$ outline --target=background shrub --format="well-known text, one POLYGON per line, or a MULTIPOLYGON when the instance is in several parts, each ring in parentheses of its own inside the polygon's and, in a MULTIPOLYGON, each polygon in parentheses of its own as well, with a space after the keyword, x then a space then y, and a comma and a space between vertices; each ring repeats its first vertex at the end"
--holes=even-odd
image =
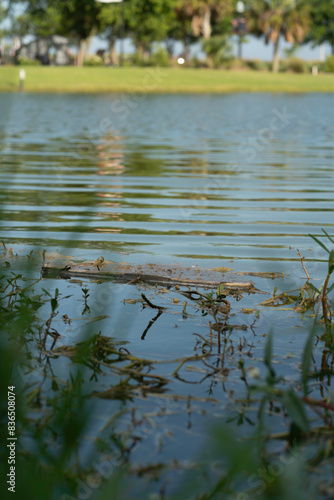
POLYGON ((329 55, 331 56, 328 56, 324 64, 324 71, 330 73, 334 73, 334 55, 329 55))
POLYGON ((266 62, 259 59, 255 59, 251 60, 246 60, 245 62, 246 64, 250 69, 259 71, 268 70, 268 65, 266 62))
POLYGON ((307 62, 303 60, 295 57, 291 57, 291 58, 281 61, 281 70, 283 71, 287 71, 295 73, 304 73, 308 72, 308 67, 307 62))
POLYGON ((205 52, 207 56, 209 62, 212 67, 217 68, 223 65, 226 61, 230 59, 232 54, 232 48, 227 37, 224 35, 220 36, 212 36, 209 40, 204 40, 202 44, 205 52))
POLYGON ((41 64, 42 63, 38 60, 35 60, 26 58, 19 56, 18 56, 16 60, 16 64, 18 65, 31 66, 40 66, 41 64))
POLYGON ((102 58, 97 55, 93 55, 89 57, 84 61, 84 66, 93 67, 104 66, 104 62, 102 58))
POLYGON ((165 67, 169 67, 171 63, 170 61, 170 57, 167 51, 160 47, 153 53, 150 59, 150 61, 151 65, 156 66, 165 67))

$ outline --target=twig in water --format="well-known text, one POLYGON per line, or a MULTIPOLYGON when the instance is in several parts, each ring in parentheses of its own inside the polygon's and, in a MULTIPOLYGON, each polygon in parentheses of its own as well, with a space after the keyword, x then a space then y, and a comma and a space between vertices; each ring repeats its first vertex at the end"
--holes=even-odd
POLYGON ((161 310, 161 311, 167 309, 164 307, 155 305, 146 297, 144 293, 141 294, 141 295, 144 300, 151 308, 161 310))
POLYGON ((140 276, 137 276, 137 277, 126 283, 128 285, 137 283, 141 279, 140 276))
POLYGON ((302 266, 307 276, 307 281, 311 280, 310 279, 310 277, 305 267, 304 263, 305 257, 302 257, 301 253, 300 252, 298 248, 297 250, 297 254, 299 258, 300 256, 302 266))
POLYGON ((303 401, 312 406, 316 406, 324 408, 324 409, 334 411, 334 405, 322 400, 318 400, 305 396, 301 398, 303 401))
POLYGON ((161 309, 159 309, 158 313, 149 323, 147 327, 143 333, 141 337, 141 340, 144 340, 148 331, 163 312, 163 310, 161 309))

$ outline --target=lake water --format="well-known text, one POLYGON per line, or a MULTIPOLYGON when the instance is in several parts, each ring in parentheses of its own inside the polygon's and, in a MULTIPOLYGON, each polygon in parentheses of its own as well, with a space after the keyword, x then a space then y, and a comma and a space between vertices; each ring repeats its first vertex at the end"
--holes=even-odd
POLYGON ((313 246, 306 234, 320 232, 320 227, 333 228, 334 156, 333 95, 305 95, 237 94, 220 96, 172 95, 143 97, 110 95, 23 95, 1 94, 0 98, 1 206, 5 217, 0 236, 14 243, 46 242, 55 247, 64 246, 70 239, 81 240, 75 246, 110 257, 113 251, 131 252, 131 260, 163 262, 200 262, 210 265, 222 265, 233 258, 235 267, 244 271, 287 269, 297 256, 290 246, 307 249, 313 246))
MULTIPOLYGON (((253 278, 257 288, 271 294, 275 285, 280 290, 301 286, 305 279, 296 248, 306 257, 308 270, 315 283, 324 276, 326 254, 308 237, 308 233, 319 235, 321 226, 333 235, 334 217, 334 98, 332 94, 294 95, 274 94, 188 95, 85 95, 58 95, 0 94, 0 208, 2 215, 0 238, 6 245, 27 253, 35 246, 89 260, 99 257, 134 264, 153 263, 201 268, 228 267, 237 272, 284 272, 284 279, 253 278)), ((89 302, 92 315, 106 315, 96 326, 103 334, 128 343, 127 347, 134 355, 167 362, 156 366, 156 373, 169 378, 178 365, 174 357, 190 356, 202 349, 198 335, 208 336, 208 319, 189 305, 190 317, 182 316, 183 296, 173 292, 171 296, 152 289, 145 290, 157 302, 168 306, 171 314, 165 313, 146 330, 156 313, 138 303, 122 303, 123 299, 137 301, 144 289, 128 285, 86 284, 92 293, 89 302), (176 295, 180 301, 179 307, 172 301, 176 295)), ((182 398, 165 406, 171 415, 148 434, 133 455, 135 464, 160 459, 160 444, 164 443, 164 459, 186 461, 197 452, 203 441, 203 430, 213 418, 221 421, 229 408, 231 393, 245 394, 237 362, 242 351, 235 360, 229 359, 230 378, 223 384, 204 378, 197 365, 171 382, 169 394, 177 394, 182 398), (190 405, 188 396, 200 398, 190 405), (208 396, 216 399, 214 404, 205 400, 208 396)), ((249 348, 247 368, 262 366, 263 336, 275 324, 275 351, 284 374, 293 383, 298 376, 296 367, 311 321, 295 313, 261 309, 257 304, 269 296, 244 297, 241 305, 232 298, 233 323, 246 325, 248 332, 234 330, 232 339, 236 344, 245 341, 249 348), (261 310, 260 317, 242 313, 242 307, 261 310)), ((63 294, 71 293, 74 298, 61 304, 61 313, 54 323, 64 343, 74 343, 80 335, 84 322, 82 293, 80 283, 52 281, 47 286, 58 286, 63 294), (71 326, 65 325, 60 316, 66 314, 73 319, 71 326)), ((97 417, 91 433, 96 434, 113 412, 124 409, 124 402, 95 400, 97 417)), ((150 398, 137 397, 136 405, 142 413, 161 411, 161 395, 156 394, 150 398)), ((60 357, 51 361, 57 376, 65 377, 69 362, 60 357)), ((106 389, 111 380, 101 377, 98 390, 106 389)), ((315 359, 321 359, 320 347, 315 359)), ((95 381, 89 384, 96 391, 95 381)))

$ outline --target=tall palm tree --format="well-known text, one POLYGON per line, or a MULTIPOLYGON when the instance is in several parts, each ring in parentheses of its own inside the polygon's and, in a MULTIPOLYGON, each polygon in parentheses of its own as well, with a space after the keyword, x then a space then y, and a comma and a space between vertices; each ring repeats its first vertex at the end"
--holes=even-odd
POLYGON ((279 46, 280 36, 284 36, 285 40, 290 43, 301 43, 305 39, 310 27, 310 16, 308 3, 304 0, 254 0, 249 2, 250 8, 248 12, 249 16, 249 27, 251 32, 258 36, 264 36, 266 45, 271 41, 274 47, 272 71, 276 73, 279 69, 279 46))
POLYGON ((206 40, 210 38, 212 29, 211 25, 213 20, 218 21, 232 10, 233 0, 181 0, 179 5, 176 10, 179 19, 191 19, 191 28, 194 36, 197 37, 202 34, 204 39, 206 40))

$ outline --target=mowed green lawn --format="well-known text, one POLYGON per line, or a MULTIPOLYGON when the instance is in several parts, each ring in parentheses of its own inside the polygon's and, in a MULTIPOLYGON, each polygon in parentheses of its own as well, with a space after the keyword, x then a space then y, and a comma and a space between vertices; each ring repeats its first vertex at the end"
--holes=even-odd
MULTIPOLYGON (((211 92, 215 93, 236 92, 334 92, 334 74, 325 74, 315 77, 310 74, 294 74, 282 73, 276 74, 254 71, 234 71, 180 68, 115 68, 99 67, 95 68, 59 67, 25 67, 26 75, 25 90, 29 92, 67 92, 78 93, 111 92, 144 93, 211 92)), ((19 66, 7 67, 2 66, 0 70, 0 92, 18 91, 19 81, 19 66)))

